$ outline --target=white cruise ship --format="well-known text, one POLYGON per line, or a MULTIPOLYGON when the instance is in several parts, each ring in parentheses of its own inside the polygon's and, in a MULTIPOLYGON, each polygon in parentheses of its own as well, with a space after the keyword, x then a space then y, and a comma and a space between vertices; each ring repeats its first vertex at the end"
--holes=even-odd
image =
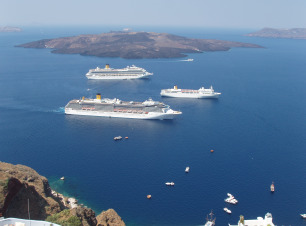
POLYGON ((139 67, 134 66, 136 65, 128 66, 127 67, 122 69, 118 69, 110 68, 109 64, 106 64, 105 68, 101 68, 97 67, 96 69, 90 69, 86 76, 89 79, 96 79, 115 80, 119 79, 121 80, 130 79, 134 79, 147 78, 154 74, 148 72, 144 69, 139 67))
POLYGON ((105 98, 101 100, 101 95, 97 94, 95 99, 88 99, 84 97, 78 100, 71 100, 65 107, 65 113, 75 115, 99 116, 112 118, 119 118, 142 119, 158 119, 162 120, 167 119, 172 119, 176 116, 182 114, 182 112, 173 110, 167 105, 161 102, 155 101, 151 99, 142 102, 126 101, 122 101, 116 98, 112 99, 105 98))
POLYGON ((222 93, 215 92, 212 86, 208 89, 206 89, 203 87, 197 90, 185 89, 178 89, 175 85, 173 89, 162 89, 160 94, 165 97, 169 97, 186 98, 218 98, 221 94, 222 93))

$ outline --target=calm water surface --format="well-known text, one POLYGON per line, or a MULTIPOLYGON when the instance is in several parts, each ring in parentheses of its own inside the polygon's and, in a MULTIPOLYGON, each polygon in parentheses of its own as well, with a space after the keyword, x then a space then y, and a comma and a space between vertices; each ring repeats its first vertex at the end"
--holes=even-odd
POLYGON ((306 212, 306 153, 306 88, 306 40, 252 38, 243 36, 248 30, 177 29, 155 28, 142 30, 172 33, 189 37, 219 39, 255 43, 266 47, 261 49, 250 49, 236 48, 226 52, 217 52, 188 55, 194 62, 184 62, 179 59, 144 59, 130 60, 115 58, 104 58, 51 54, 49 50, 16 48, 14 45, 46 38, 53 38, 81 34, 107 32, 110 28, 25 28, 23 33, 0 33, 0 145, 1 161, 29 166, 48 178, 52 187, 62 193, 75 197, 82 203, 92 208, 98 213, 109 208, 114 208, 128 225, 204 225, 206 214, 213 210, 216 216, 218 225, 236 224, 241 214, 250 220, 271 211, 276 225, 306 225, 299 215, 306 212), (173 121, 151 121, 73 116, 65 116, 63 108, 69 100, 83 96, 94 97, 98 91, 105 97, 126 100, 143 101, 150 97, 170 105, 172 109, 181 110, 184 114, 173 121), (151 79, 134 81, 88 81, 84 75, 88 70, 107 63, 116 68, 134 64, 155 73, 151 79), (159 97, 160 90, 174 86, 196 89, 213 85, 216 91, 223 92, 220 100, 191 100, 164 98, 159 97), (224 201, 227 191, 236 196, 239 202, 236 206, 227 205, 224 201), (113 136, 129 136, 128 140, 113 142, 113 136), (273 180, 277 191, 272 195, 268 189, 273 180), (175 181, 175 187, 169 188, 163 184, 168 181, 175 181), (232 210, 232 216, 223 212, 224 206, 232 210), (185 175, 184 168, 190 165, 190 173, 185 175), (147 194, 153 195, 151 200, 146 199, 147 194), (64 182, 58 179, 63 176, 67 178, 64 182), (210 149, 216 150, 212 155, 210 149))

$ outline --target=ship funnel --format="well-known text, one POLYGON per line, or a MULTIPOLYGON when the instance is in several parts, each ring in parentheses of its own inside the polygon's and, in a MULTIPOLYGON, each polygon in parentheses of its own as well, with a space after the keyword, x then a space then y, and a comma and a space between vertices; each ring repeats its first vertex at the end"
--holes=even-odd
POLYGON ((177 90, 177 85, 176 86, 175 84, 174 89, 177 90))
POLYGON ((99 93, 97 93, 96 98, 97 100, 101 100, 101 94, 99 93))
POLYGON ((109 69, 110 68, 108 63, 107 65, 106 63, 105 68, 105 69, 109 69))
POLYGON ((85 100, 85 97, 83 95, 82 100, 85 100))

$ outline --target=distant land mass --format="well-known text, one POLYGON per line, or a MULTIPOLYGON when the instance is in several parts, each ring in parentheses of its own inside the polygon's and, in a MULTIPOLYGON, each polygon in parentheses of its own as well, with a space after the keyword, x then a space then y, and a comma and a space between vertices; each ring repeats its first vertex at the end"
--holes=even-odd
POLYGON ((54 49, 51 53, 72 54, 78 54, 87 56, 110 57, 119 57, 128 59, 145 58, 172 58, 185 57, 187 53, 200 53, 206 51, 226 51, 233 47, 260 48, 263 47, 255 44, 207 39, 193 39, 166 33, 144 32, 111 32, 107 33, 82 35, 71 37, 67 37, 51 39, 45 39, 24 44, 19 45, 16 47, 33 48, 47 48, 54 49))
POLYGON ((259 31, 247 34, 246 36, 262 37, 277 38, 282 38, 301 39, 306 39, 306 28, 301 28, 283 29, 265 28, 264 28, 260 30, 259 31))
POLYGON ((21 32, 22 30, 22 29, 18 27, 14 27, 7 26, 3 27, 0 27, 0 32, 21 32))

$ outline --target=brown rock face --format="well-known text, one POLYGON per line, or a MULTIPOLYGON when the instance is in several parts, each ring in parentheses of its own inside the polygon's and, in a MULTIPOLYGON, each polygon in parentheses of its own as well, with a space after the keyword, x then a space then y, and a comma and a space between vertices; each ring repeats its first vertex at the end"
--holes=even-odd
POLYGON ((0 216, 28 219, 28 202, 29 200, 30 217, 34 220, 44 220, 49 216, 54 215, 50 218, 64 210, 69 212, 69 216, 74 216, 78 217, 84 226, 97 226, 97 220, 99 220, 100 225, 119 226, 124 226, 125 224, 115 211, 111 209, 100 214, 96 220, 95 213, 92 209, 79 206, 73 208, 68 211, 66 207, 63 203, 63 199, 67 199, 67 197, 53 195, 49 186, 48 180, 44 177, 39 175, 36 171, 26 166, 20 165, 14 165, 2 162, 0 162, 0 216))
POLYGON ((26 166, 20 165, 16 165, 0 162, 0 212, 3 216, 8 217, 28 218, 28 200, 31 217, 33 219, 39 219, 44 220, 47 216, 58 212, 64 209, 64 207, 56 198, 51 195, 51 190, 47 180, 45 177, 41 176, 34 170, 26 166))
POLYGON ((115 210, 111 209, 109 209, 109 210, 101 212, 102 213, 97 216, 97 225, 100 226, 125 226, 125 224, 121 218, 116 212, 115 210))
POLYGON ((71 215, 76 216, 81 220, 83 226, 93 226, 97 225, 97 221, 95 216, 95 212, 91 209, 83 207, 77 207, 70 210, 71 215))

